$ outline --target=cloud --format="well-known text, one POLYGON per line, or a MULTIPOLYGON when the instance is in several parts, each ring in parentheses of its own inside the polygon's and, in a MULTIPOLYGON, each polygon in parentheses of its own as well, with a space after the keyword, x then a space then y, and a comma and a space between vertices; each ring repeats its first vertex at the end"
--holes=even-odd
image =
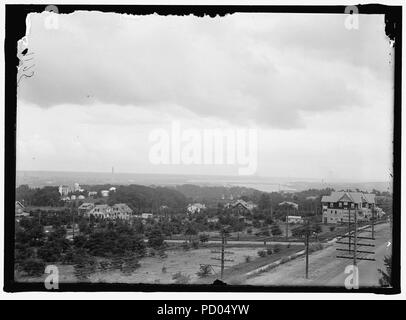
POLYGON ((18 94, 20 99, 44 108, 49 108, 62 104, 89 106, 98 104, 140 107, 170 115, 174 109, 204 117, 216 117, 236 124, 253 123, 276 128, 293 128, 305 126, 303 112, 321 113, 355 106, 369 108, 368 90, 372 87, 390 88, 392 68, 388 67, 387 46, 384 31, 383 16, 366 16, 361 19, 359 32, 346 30, 342 15, 318 15, 236 14, 221 18, 141 16, 129 16, 96 12, 76 12, 68 15, 59 15, 59 28, 55 30, 45 28, 44 20, 45 14, 30 14, 31 32, 28 38, 30 51, 34 53, 35 68, 33 77, 22 81, 18 94))

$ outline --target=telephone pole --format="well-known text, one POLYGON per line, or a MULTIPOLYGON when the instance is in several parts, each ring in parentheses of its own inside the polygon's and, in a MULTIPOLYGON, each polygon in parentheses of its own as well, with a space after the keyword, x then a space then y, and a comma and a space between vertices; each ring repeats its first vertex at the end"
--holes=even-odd
MULTIPOLYGON (((353 265, 356 266, 359 260, 374 261, 376 260, 367 256, 376 254, 373 251, 361 250, 357 249, 360 247, 374 247, 376 246, 372 243, 365 242, 368 240, 375 240, 373 236, 359 236, 358 227, 358 221, 357 214, 359 210, 354 203, 354 215, 353 219, 354 231, 351 230, 351 212, 350 207, 351 203, 349 203, 348 214, 348 232, 346 235, 342 235, 341 238, 348 237, 348 245, 348 249, 338 248, 335 250, 340 251, 348 251, 348 256, 337 255, 337 258, 348 259, 353 260, 353 265), (363 254, 363 256, 359 256, 359 254, 363 254), (359 239, 362 242, 358 242, 359 239)), ((374 222, 372 218, 372 230, 369 231, 365 229, 361 232, 373 232, 373 226, 374 222)), ((347 243, 340 241, 336 241, 336 244, 347 244, 347 243)))
POLYGON ((232 262, 235 260, 226 258, 226 254, 234 254, 234 252, 228 251, 225 250, 226 241, 226 237, 227 235, 225 231, 224 229, 221 233, 222 238, 221 245, 221 250, 219 251, 213 250, 210 252, 215 253, 219 253, 220 255, 220 257, 211 257, 211 259, 220 261, 220 265, 210 265, 220 267, 220 279, 223 280, 224 276, 225 263, 228 262, 232 262))
POLYGON ((309 221, 308 219, 307 223, 305 239, 306 253, 306 279, 308 279, 309 263, 309 236, 310 230, 309 225, 309 221))

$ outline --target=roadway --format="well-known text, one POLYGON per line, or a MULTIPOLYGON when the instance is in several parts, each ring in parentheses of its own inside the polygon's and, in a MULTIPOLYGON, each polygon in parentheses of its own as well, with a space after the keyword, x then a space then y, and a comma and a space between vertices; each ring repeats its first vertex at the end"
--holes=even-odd
MULTIPOLYGON (((246 280, 246 284, 253 285, 273 285, 281 286, 285 285, 294 286, 298 285, 311 286, 344 286, 345 280, 348 274, 345 274, 345 268, 354 262, 349 259, 340 259, 335 256, 339 255, 348 256, 348 252, 342 252, 335 250, 338 248, 344 248, 347 246, 334 243, 324 249, 313 253, 309 255, 309 279, 305 279, 305 257, 301 257, 281 265, 269 271, 252 278, 246 280)), ((375 247, 360 247, 359 250, 374 251, 376 255, 361 254, 360 257, 374 257, 377 261, 358 261, 357 265, 359 270, 359 287, 372 287, 379 286, 379 280, 380 276, 378 269, 385 270, 383 261, 385 256, 391 254, 391 247, 392 237, 389 223, 386 223, 375 226, 375 247)), ((369 232, 360 232, 359 236, 370 236, 369 232)), ((346 237, 339 241, 346 242, 346 237)), ((368 240, 365 241, 372 243, 368 240)))

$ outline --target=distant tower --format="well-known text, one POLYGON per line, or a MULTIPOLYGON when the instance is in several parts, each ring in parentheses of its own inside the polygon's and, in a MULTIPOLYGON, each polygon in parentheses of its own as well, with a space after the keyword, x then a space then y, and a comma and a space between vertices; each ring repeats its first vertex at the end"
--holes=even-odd
POLYGON ((111 182, 115 181, 114 180, 114 166, 112 166, 111 177, 111 182))

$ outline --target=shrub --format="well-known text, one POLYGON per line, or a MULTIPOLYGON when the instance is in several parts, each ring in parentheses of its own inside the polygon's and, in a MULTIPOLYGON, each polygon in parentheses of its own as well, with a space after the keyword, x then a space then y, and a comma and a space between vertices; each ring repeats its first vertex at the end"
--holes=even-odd
POLYGON ((280 245, 274 245, 273 250, 274 253, 276 253, 280 252, 282 248, 281 247, 280 245))
POLYGON ((190 250, 190 244, 186 241, 182 243, 182 246, 183 250, 187 251, 190 250))
POLYGON ((335 231, 336 227, 334 226, 330 226, 329 230, 332 232, 335 231))
POLYGON ((209 238, 209 235, 207 234, 200 234, 199 239, 201 243, 203 243, 208 242, 209 238))
POLYGON ((199 247, 199 241, 193 240, 191 244, 192 248, 194 249, 198 249, 199 247))
POLYGON ((40 259, 28 258, 21 263, 21 269, 30 276, 40 276, 44 273, 45 267, 45 263, 41 260, 40 259))
POLYGON ((161 247, 158 251, 158 254, 161 259, 164 259, 168 257, 168 256, 164 249, 162 248, 161 247))
POLYGON ((272 255, 274 251, 273 251, 272 247, 268 247, 266 251, 268 255, 272 255))
POLYGON ((285 256, 281 258, 281 264, 283 264, 291 260, 289 257, 285 256))
POLYGON ((252 234, 253 231, 252 228, 248 228, 247 231, 248 234, 252 234))
POLYGON ((182 272, 176 272, 172 277, 176 284, 187 284, 190 280, 190 276, 185 274, 180 273, 182 272))
POLYGON ((245 262, 248 263, 251 261, 251 256, 247 256, 249 255, 245 256, 245 262))
POLYGON ((211 275, 212 269, 211 271, 211 266, 209 265, 201 265, 199 270, 196 274, 201 278, 207 277, 207 276, 211 275))
POLYGON ((309 246, 309 250, 310 254, 312 252, 318 251, 323 249, 323 245, 319 242, 315 242, 317 243, 311 243, 309 246))
POLYGON ((139 261, 137 257, 133 255, 131 255, 123 258, 123 261, 121 265, 120 270, 125 274, 130 274, 140 267, 140 265, 139 261))
POLYGON ((267 255, 267 251, 263 250, 260 250, 257 252, 258 256, 263 257, 265 257, 267 255))

